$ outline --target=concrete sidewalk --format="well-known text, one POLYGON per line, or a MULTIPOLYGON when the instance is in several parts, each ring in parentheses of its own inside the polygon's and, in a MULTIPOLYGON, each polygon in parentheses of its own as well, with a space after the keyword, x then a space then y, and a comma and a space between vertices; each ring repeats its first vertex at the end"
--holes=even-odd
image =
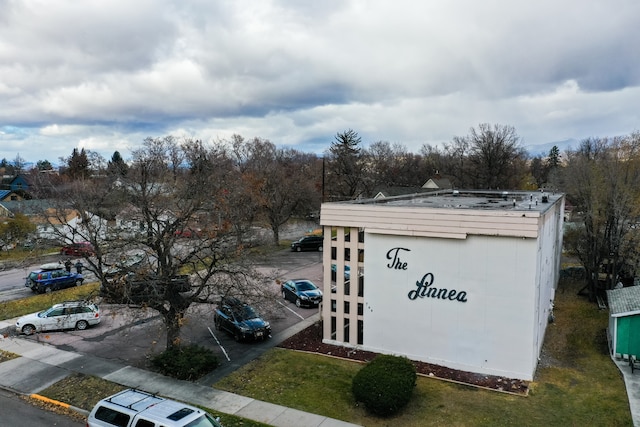
POLYGON ((630 405, 630 410, 632 417, 634 427, 640 427, 640 372, 632 372, 628 361, 612 357, 613 362, 616 364, 622 375, 624 380, 630 405))
MULTIPOLYGON (((0 334, 0 349, 19 355, 20 357, 0 364, 0 387, 23 394, 35 394, 74 373, 96 376, 131 388, 135 388, 185 402, 206 407, 219 412, 238 416, 279 427, 356 427, 354 424, 261 401, 190 382, 178 380, 148 371, 128 366, 102 358, 61 350, 53 346, 16 337, 4 338, 0 334)), ((4 328, 8 322, 0 322, 0 329, 4 328)), ((306 322, 300 322, 298 328, 303 328, 306 322)))

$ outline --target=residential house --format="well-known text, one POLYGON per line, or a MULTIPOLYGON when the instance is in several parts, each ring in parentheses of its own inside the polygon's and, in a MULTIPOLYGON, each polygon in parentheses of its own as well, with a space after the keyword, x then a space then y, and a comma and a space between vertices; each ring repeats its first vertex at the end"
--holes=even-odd
POLYGON ((422 187, 423 189, 434 190, 448 190, 453 189, 453 185, 451 181, 447 178, 442 178, 440 174, 436 173, 434 177, 429 179, 422 187))

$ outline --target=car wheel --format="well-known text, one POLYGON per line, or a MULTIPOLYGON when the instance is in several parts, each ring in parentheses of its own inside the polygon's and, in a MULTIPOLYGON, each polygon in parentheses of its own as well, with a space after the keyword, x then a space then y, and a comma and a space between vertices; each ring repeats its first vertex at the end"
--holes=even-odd
POLYGON ((53 289, 52 290, 52 286, 47 286, 44 291, 44 293, 49 294, 51 293, 53 289))
POLYGON ((300 298, 296 298, 295 304, 297 307, 301 307, 301 300, 300 298))
POLYGON ((84 320, 81 320, 76 323, 76 329, 79 330, 83 330, 87 329, 88 325, 88 322, 84 320))
POLYGON ((214 327, 216 330, 220 330, 219 320, 216 318, 214 318, 214 327))
POLYGON ((35 327, 32 325, 28 324, 24 326, 23 325, 22 332, 26 335, 32 335, 35 331, 35 327))
POLYGON ((287 300, 287 296, 285 291, 283 289, 282 294, 283 299, 287 300))
POLYGON ((77 281, 76 279, 75 286, 81 286, 83 282, 82 280, 78 279, 77 281))
POLYGON ((301 252, 302 250, 302 249, 299 245, 296 249, 297 252, 301 252))
POLYGON ((323 252, 323 246, 319 246, 318 248, 318 252, 323 252))
POLYGON ((236 332, 234 334, 234 339, 236 342, 240 342, 242 341, 242 337, 241 337, 240 333, 236 332))

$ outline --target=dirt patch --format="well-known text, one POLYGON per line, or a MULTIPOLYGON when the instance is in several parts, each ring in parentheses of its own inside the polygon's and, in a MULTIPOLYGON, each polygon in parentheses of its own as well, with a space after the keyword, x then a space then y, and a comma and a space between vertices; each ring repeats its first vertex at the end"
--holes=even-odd
MULTIPOLYGON (((412 361, 419 375, 426 376, 491 390, 519 395, 527 395, 530 382, 521 380, 456 370, 436 365, 418 361, 412 361)), ((289 349, 314 353, 362 362, 367 362, 373 359, 378 353, 364 351, 323 343, 321 338, 322 332, 321 323, 316 323, 282 342, 278 347, 289 349)))

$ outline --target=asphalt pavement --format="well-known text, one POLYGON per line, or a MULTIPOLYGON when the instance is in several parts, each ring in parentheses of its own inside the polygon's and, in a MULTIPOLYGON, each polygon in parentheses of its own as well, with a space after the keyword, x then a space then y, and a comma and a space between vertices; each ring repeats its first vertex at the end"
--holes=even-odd
MULTIPOLYGON (((19 355, 21 357, 0 363, 0 387, 18 393, 39 397, 38 392, 74 373, 79 373, 94 376, 132 388, 138 389, 195 405, 199 405, 223 413, 234 415, 279 427, 355 427, 355 424, 270 403, 216 389, 202 384, 173 379, 150 371, 125 365, 114 361, 95 356, 62 350, 46 343, 36 342, 18 337, 3 338, 0 334, 0 349, 19 355)), ((320 319, 318 314, 306 319, 293 327, 281 336, 292 335, 320 319)), ((8 327, 11 321, 0 322, 0 330, 8 327)), ((87 415, 86 411, 72 408, 76 410, 87 415)))
MULTIPOLYGON (((280 342, 319 320, 318 309, 295 313, 298 308, 290 304, 280 302, 287 310, 296 315, 289 319, 277 319, 272 338, 258 345, 244 344, 230 350, 234 356, 231 360, 222 361, 220 366, 211 373, 195 382, 177 380, 143 369, 141 361, 149 357, 151 347, 163 348, 162 331, 161 320, 151 313, 144 313, 133 316, 121 315, 118 308, 104 310, 100 326, 83 331, 57 332, 26 337, 8 333, 15 326, 15 318, 0 322, 0 329, 5 331, 5 336, 0 335, 0 349, 14 353, 21 357, 0 364, 0 387, 15 392, 38 397, 37 393, 75 372, 100 377, 127 387, 136 388, 217 411, 242 417, 281 427, 346 427, 354 424, 269 403, 215 389, 211 385, 280 342)), ((272 259, 262 268, 269 268, 276 262, 281 279, 305 277, 322 286, 321 253, 294 253, 283 251, 275 255, 279 260, 272 259)), ((195 321, 186 328, 187 334, 200 337, 201 342, 208 341, 209 333, 214 334, 207 325, 195 321)), ((222 341, 229 342, 221 336, 222 341)))

